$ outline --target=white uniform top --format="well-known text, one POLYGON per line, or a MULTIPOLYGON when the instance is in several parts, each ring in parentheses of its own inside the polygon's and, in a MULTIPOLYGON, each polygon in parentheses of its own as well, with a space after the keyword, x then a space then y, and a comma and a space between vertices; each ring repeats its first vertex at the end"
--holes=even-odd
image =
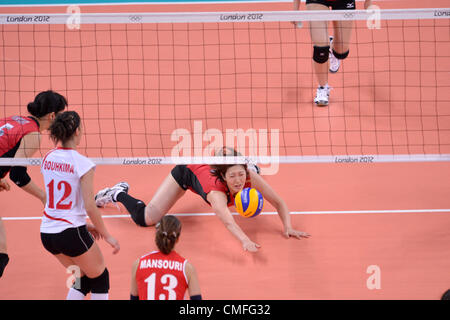
POLYGON ((87 214, 84 205, 80 182, 80 178, 96 165, 91 160, 72 149, 56 148, 47 153, 41 165, 41 173, 43 174, 47 197, 44 213, 41 224, 40 231, 43 233, 58 233, 68 228, 78 227, 86 224, 86 218, 87 214))

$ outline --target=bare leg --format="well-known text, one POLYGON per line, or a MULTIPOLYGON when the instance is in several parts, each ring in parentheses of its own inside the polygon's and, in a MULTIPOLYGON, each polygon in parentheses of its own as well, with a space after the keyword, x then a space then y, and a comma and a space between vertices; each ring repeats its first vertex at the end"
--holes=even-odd
MULTIPOLYGON (((82 281, 87 281, 83 279, 85 278, 94 279, 100 276, 104 272, 106 267, 104 263, 103 256, 96 242, 94 242, 90 249, 82 255, 75 257, 70 257, 63 254, 59 254, 55 255, 55 256, 64 267, 69 271, 69 267, 74 267, 78 268, 78 274, 75 273, 75 277, 79 278, 82 281)), ((66 299, 73 300, 82 300, 90 289, 84 289, 86 291, 83 291, 83 286, 82 282, 80 282, 81 288, 76 288, 79 290, 74 290, 74 288, 69 286, 72 284, 67 284, 69 291, 66 299)), ((107 293, 101 295, 104 297, 107 297, 107 293)), ((94 293, 91 297, 91 300, 94 296, 94 293)))
POLYGON ((334 31, 333 48, 336 52, 341 54, 347 52, 349 49, 350 40, 351 38, 353 25, 353 21, 333 21, 334 31))
POLYGON ((158 189, 150 202, 145 209, 145 221, 148 226, 153 225, 159 222, 161 219, 180 198, 185 194, 185 190, 183 190, 175 180, 171 174, 169 174, 162 183, 158 189))
POLYGON ((0 253, 7 253, 6 233, 1 217, 0 218, 0 253))
POLYGON ((86 252, 79 256, 75 257, 71 257, 61 254, 54 255, 65 268, 69 268, 71 266, 78 266, 80 269, 80 277, 84 275, 90 278, 95 278, 102 274, 105 268, 103 256, 96 242, 94 242, 90 249, 86 252))
MULTIPOLYGON (((328 21, 310 21, 310 30, 311 40, 313 43, 313 45, 322 47, 330 45, 329 44, 328 25, 328 21)), ((320 86, 325 86, 328 82, 328 63, 318 63, 315 61, 313 61, 314 70, 320 86)), ((314 3, 306 5, 307 10, 329 10, 327 6, 314 3)))

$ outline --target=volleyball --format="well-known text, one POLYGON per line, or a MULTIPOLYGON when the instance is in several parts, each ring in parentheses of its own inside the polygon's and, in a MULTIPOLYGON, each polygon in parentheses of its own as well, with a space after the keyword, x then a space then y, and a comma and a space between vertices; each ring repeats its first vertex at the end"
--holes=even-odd
POLYGON ((236 211, 242 216, 248 218, 257 216, 262 211, 264 203, 264 199, 261 193, 257 189, 253 188, 245 188, 238 192, 235 197, 235 201, 236 211))

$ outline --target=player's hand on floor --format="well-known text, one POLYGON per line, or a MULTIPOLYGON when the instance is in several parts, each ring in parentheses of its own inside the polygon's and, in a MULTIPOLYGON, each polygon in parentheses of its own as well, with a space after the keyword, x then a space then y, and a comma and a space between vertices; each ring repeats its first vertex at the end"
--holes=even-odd
POLYGON ((307 238, 311 237, 310 236, 310 234, 296 230, 292 229, 292 228, 285 229, 284 234, 284 236, 287 238, 294 237, 298 239, 307 238))
POLYGON ((249 240, 243 244, 243 247, 244 251, 255 252, 257 252, 259 247, 261 247, 260 245, 253 242, 249 240))

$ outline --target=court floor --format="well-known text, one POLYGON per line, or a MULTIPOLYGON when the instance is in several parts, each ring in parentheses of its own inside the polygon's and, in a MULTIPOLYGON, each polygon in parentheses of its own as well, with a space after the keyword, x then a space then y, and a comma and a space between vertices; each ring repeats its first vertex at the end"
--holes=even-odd
MULTIPOLYGON (((431 163, 319 164, 281 164, 278 174, 264 177, 286 202, 292 213, 292 224, 297 229, 311 234, 310 239, 283 239, 280 220, 270 205, 266 204, 263 214, 251 220, 235 216, 236 220, 251 239, 262 246, 258 253, 244 252, 239 244, 212 213, 211 209, 197 196, 189 192, 169 213, 178 215, 184 225, 177 251, 191 262, 197 270, 204 299, 240 299, 438 299, 450 286, 450 163, 436 162, 431 163), (374 288, 374 276, 379 286, 374 288)), ((43 300, 64 299, 67 292, 66 282, 69 276, 66 271, 41 245, 39 231, 42 209, 38 201, 12 186, 13 191, 0 193, 1 213, 7 234, 10 261, 0 282, 0 299, 34 299, 43 300)), ((109 207, 102 210, 107 227, 120 243, 122 249, 116 256, 105 242, 99 241, 110 275, 111 284, 110 299, 128 299, 132 261, 155 248, 154 240, 155 228, 140 228, 127 216, 123 207, 109 207)), ((146 202, 150 200, 160 183, 171 170, 170 166, 104 166, 96 168, 95 186, 97 190, 124 180, 131 184, 130 194, 146 202)), ((204 11, 211 8, 198 5, 151 6, 154 11, 185 10, 204 11)), ((417 1, 381 1, 382 6, 395 8, 428 5, 417 1)), ((223 4, 213 7, 219 10, 245 10, 250 4, 223 4)), ((261 10, 291 9, 290 3, 261 4, 261 10)), ((62 7, 32 8, 21 8, 22 12, 61 12, 62 7)), ((29 172, 38 185, 43 185, 38 167, 30 167, 29 172)), ((106 7, 87 6, 82 10, 91 11, 117 10, 114 6, 106 7)), ((433 1, 432 7, 449 6, 447 1, 433 1)), ((148 6, 133 6, 130 10, 149 10, 148 6)), ((18 12, 13 8, 1 8, 5 12, 18 12)))

